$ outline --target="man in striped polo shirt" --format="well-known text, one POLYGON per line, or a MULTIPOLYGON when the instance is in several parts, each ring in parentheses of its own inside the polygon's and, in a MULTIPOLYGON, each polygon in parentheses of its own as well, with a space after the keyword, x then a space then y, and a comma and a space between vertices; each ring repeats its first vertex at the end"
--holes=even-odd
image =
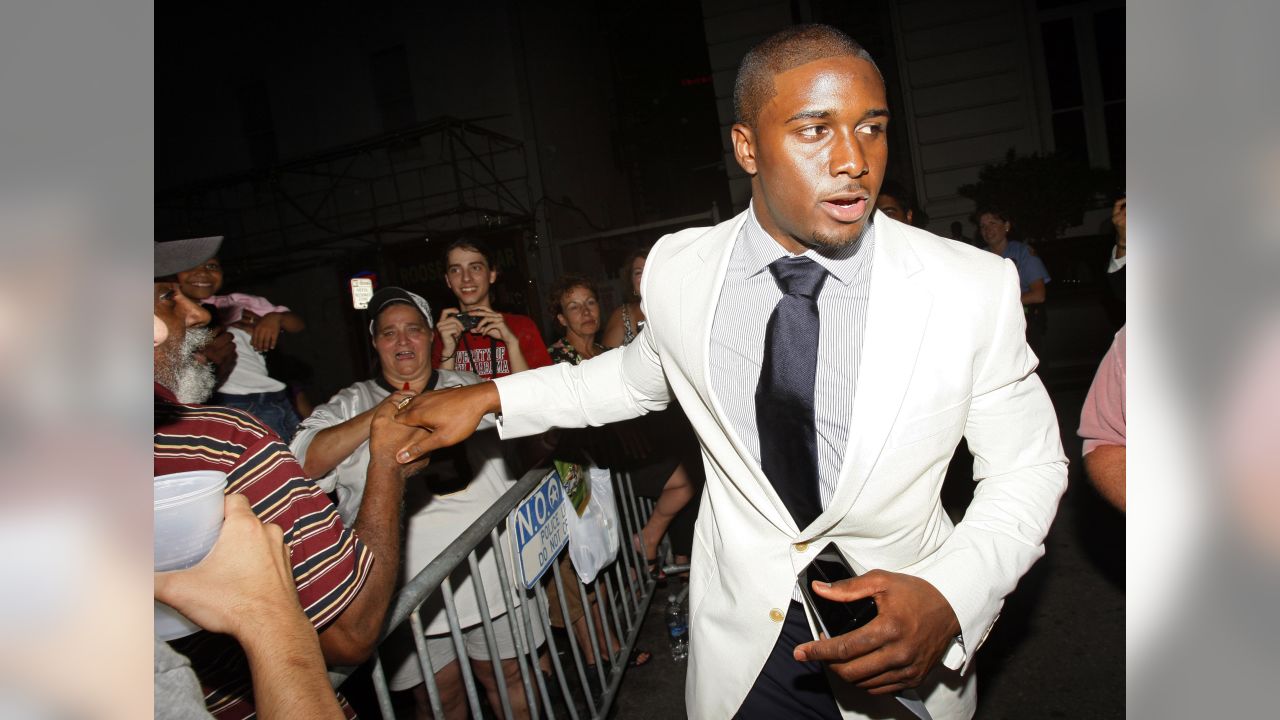
MULTIPOLYGON (((194 357, 207 336, 208 313, 181 293, 171 275, 216 254, 218 242, 203 239, 155 244, 154 317, 166 326, 168 338, 154 348, 154 475, 204 469, 220 470, 228 474, 227 492, 245 495, 260 520, 281 526, 290 553, 300 604, 318 633, 327 664, 354 665, 364 661, 374 649, 398 575, 402 500, 405 473, 392 459, 406 432, 388 416, 374 418, 371 444, 385 450, 374 453, 359 516, 352 529, 344 526, 331 503, 305 474, 285 444, 253 416, 237 409, 200 405, 212 389, 212 370, 194 357)), ((248 718, 254 714, 249 664, 238 644, 229 636, 202 632, 173 642, 174 648, 188 657, 202 685, 208 710, 219 718, 248 718)), ((347 703, 338 698, 347 717, 356 716, 347 703)))

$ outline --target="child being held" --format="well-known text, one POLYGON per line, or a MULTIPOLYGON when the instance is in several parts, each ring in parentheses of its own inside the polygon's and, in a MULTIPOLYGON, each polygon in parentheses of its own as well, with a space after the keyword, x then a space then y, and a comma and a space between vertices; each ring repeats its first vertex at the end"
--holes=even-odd
POLYGON ((241 293, 218 295, 223 283, 223 270, 216 256, 196 267, 177 274, 180 290, 195 302, 213 306, 215 319, 233 335, 238 357, 235 366, 210 403, 243 409, 255 415, 288 443, 300 421, 287 392, 286 384, 269 376, 263 353, 275 348, 281 332, 299 332, 305 329, 305 320, 285 306, 275 305, 263 297, 241 293))

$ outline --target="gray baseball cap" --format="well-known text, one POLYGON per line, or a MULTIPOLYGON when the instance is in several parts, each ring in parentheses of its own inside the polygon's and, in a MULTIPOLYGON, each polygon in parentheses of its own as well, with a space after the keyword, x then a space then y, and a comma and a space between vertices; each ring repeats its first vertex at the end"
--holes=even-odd
POLYGON ((179 272, 193 268, 216 255, 224 238, 220 236, 211 236, 154 243, 154 277, 159 278, 171 276, 179 272))
POLYGON ((391 286, 379 289, 370 299, 367 309, 369 319, 369 332, 371 336, 374 334, 378 315, 387 307, 394 304, 406 304, 419 310, 423 315, 428 326, 434 329, 434 320, 431 309, 427 301, 419 295, 398 287, 391 286))

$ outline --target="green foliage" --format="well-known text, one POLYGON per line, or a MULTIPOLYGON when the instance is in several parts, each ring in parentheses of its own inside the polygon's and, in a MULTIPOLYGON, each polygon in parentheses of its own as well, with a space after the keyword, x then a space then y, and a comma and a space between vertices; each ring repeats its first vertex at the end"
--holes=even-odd
POLYGON ((958 190, 959 194, 974 201, 977 207, 994 206, 1001 208, 1008 214, 1016 230, 1022 237, 1033 240, 1045 240, 1058 237, 1066 228, 1082 223, 1084 211, 1097 204, 1099 197, 1112 189, 1114 182, 1111 171, 1090 167, 1084 162, 1065 155, 1036 153, 1019 157, 1011 147, 1002 162, 985 165, 979 173, 979 182, 962 186, 958 190))

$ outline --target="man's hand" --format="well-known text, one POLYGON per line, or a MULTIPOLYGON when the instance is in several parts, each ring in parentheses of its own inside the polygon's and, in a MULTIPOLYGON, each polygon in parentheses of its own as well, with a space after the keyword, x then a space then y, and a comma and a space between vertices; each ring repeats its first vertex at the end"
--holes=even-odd
POLYGON ((221 327, 216 327, 210 327, 211 337, 209 341, 196 355, 197 359, 214 365, 218 387, 228 378, 236 364, 238 356, 232 335, 221 327))
MULTIPOLYGON (((376 407, 370 427, 369 449, 371 461, 395 463, 395 456, 398 450, 405 445, 411 443, 419 429, 395 421, 399 403, 416 395, 411 392, 402 391, 394 393, 376 407)), ((406 474, 426 466, 428 460, 424 459, 411 467, 401 465, 401 472, 406 474)))
POLYGON ((481 306, 468 310, 468 314, 481 320, 471 331, 474 334, 487 336, 496 339, 503 340, 509 347, 518 343, 518 339, 507 324, 502 314, 486 307, 481 306))
POLYGON ((404 465, 435 450, 457 444, 472 435, 485 414, 501 411, 500 397, 493 382, 485 382, 481 384, 424 393, 411 400, 407 407, 396 413, 394 418, 398 423, 415 428, 409 440, 401 445, 396 455, 396 461, 404 465))
POLYGON ((463 331, 462 323, 455 317, 460 311, 456 308, 446 308, 442 312, 435 329, 436 333, 440 337, 442 345, 441 357, 436 359, 451 358, 456 350, 458 338, 463 331))
POLYGON ((862 628, 837 637, 803 644, 796 647, 794 657, 800 661, 822 661, 828 663, 837 675, 874 695, 887 694, 918 686, 937 663, 950 642, 960 631, 958 619, 946 599, 927 581, 910 575, 874 570, 861 576, 828 585, 814 581, 813 588, 819 596, 847 603, 865 597, 874 597, 878 612, 877 617, 862 628))
POLYGON ((264 525, 253 513, 247 499, 241 494, 230 494, 225 497, 224 522, 218 539, 210 552, 200 563, 188 569, 154 574, 155 598, 173 607, 205 630, 237 636, 256 631, 251 625, 257 618, 265 621, 301 611, 294 583, 289 551, 283 543, 283 531, 271 522, 264 525))

